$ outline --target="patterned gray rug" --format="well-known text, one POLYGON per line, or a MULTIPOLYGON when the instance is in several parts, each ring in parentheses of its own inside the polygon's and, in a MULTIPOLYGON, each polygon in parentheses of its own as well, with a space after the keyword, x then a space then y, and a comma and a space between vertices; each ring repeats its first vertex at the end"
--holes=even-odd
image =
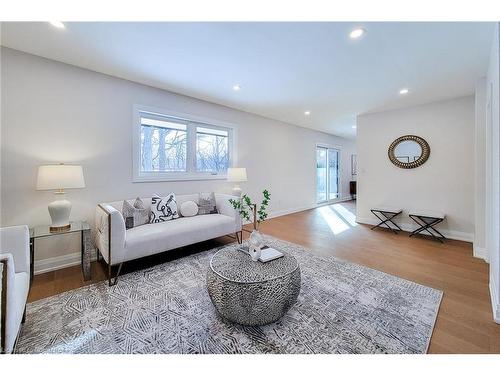
POLYGON ((31 303, 27 306, 27 318, 20 335, 17 347, 17 353, 426 353, 442 296, 440 291, 368 268, 331 257, 320 257, 297 245, 267 237, 267 244, 297 257, 302 273, 302 286, 298 301, 280 321, 262 327, 246 327, 224 321, 217 315, 206 290, 206 275, 209 261, 216 249, 172 261, 144 270, 121 276, 117 285, 112 287, 102 282, 31 303))

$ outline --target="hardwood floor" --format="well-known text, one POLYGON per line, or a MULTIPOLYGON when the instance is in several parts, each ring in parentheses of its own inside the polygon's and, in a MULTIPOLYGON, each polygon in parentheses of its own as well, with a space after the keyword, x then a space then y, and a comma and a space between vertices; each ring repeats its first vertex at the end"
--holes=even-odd
MULTIPOLYGON (((494 323, 493 319, 488 285, 489 279, 489 266, 484 261, 472 257, 472 244, 464 242, 449 240, 442 244, 425 236, 409 238, 407 233, 394 234, 386 230, 370 230, 370 226, 354 224, 355 202, 345 202, 284 216, 266 221, 261 227, 262 232, 284 240, 302 245, 321 255, 332 256, 360 264, 428 286, 443 290, 444 294, 428 353, 500 353, 500 325, 494 323)), ((29 302, 102 280, 106 278, 104 264, 92 263, 92 281, 84 282, 79 266, 72 267, 36 276, 29 297, 29 302)), ((154 256, 146 259, 130 262, 124 266, 123 272, 129 272, 192 253, 212 248, 217 245, 235 241, 227 237, 154 256)))

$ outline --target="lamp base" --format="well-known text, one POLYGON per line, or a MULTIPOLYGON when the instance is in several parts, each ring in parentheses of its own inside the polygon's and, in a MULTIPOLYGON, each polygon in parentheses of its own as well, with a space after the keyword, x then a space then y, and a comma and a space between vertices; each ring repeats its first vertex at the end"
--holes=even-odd
POLYGON ((239 185, 235 185, 232 191, 232 194, 235 196, 241 197, 242 193, 242 190, 239 185))
POLYGON ((62 199, 64 200, 57 200, 52 202, 48 205, 48 209, 52 222, 50 227, 50 231, 53 232, 68 230, 70 227, 69 218, 72 206, 70 201, 62 199))
POLYGON ((71 227, 71 224, 68 224, 68 225, 60 227, 55 227, 51 226, 49 227, 49 231, 52 233, 56 233, 68 231, 71 227))

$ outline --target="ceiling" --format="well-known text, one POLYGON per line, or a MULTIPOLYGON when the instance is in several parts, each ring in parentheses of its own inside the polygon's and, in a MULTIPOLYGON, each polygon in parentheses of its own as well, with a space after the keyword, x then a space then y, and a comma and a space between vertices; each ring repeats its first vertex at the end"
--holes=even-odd
POLYGON ((421 104, 433 101, 472 94, 476 80, 486 74, 493 28, 493 23, 338 23, 168 23, 68 22, 63 30, 44 22, 3 22, 1 45, 44 57, 231 107, 289 123, 351 138, 355 136, 355 119, 358 114, 421 104), (358 26, 367 30, 364 36, 353 41, 348 34, 358 26), (406 95, 398 94, 403 87, 411 91, 406 95), (233 91, 234 84, 240 84, 241 90, 233 91))

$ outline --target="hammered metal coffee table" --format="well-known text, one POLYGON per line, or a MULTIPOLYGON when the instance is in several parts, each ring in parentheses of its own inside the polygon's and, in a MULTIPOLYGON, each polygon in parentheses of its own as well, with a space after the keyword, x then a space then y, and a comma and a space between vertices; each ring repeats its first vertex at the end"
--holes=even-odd
POLYGON ((244 325, 255 326, 268 324, 278 320, 285 314, 296 301, 300 291, 301 281, 300 269, 297 261, 293 256, 286 254, 281 258, 265 263, 252 261, 248 254, 233 248, 225 248, 218 251, 211 259, 207 275, 207 286, 210 297, 216 309, 220 315, 230 321, 244 325))

